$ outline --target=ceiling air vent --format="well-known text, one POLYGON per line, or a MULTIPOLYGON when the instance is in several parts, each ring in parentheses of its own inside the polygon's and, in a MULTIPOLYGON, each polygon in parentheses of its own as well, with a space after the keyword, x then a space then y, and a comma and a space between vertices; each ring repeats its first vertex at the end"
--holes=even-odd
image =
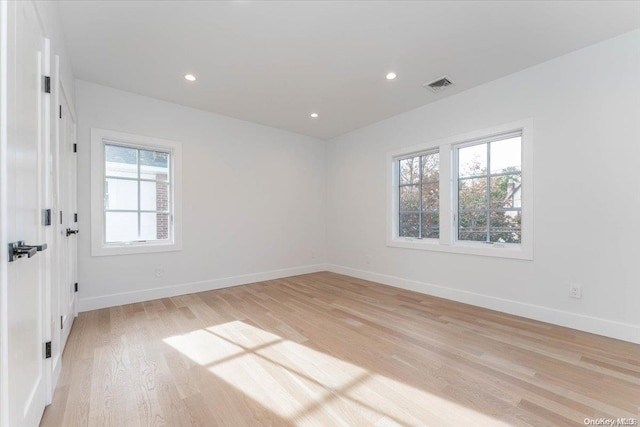
POLYGON ((450 86, 454 84, 447 76, 444 76, 444 77, 429 83, 422 85, 426 88, 430 88, 433 92, 437 93, 440 92, 450 86))

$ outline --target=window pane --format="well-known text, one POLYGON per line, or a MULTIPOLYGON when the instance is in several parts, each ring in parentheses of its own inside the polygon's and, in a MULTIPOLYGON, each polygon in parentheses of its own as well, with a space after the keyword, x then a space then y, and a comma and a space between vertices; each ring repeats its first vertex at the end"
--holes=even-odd
POLYGON ((134 241, 138 240, 138 214, 134 212, 105 212, 105 242, 121 242, 134 241))
POLYGON ((486 241, 487 237, 487 215, 486 211, 478 211, 476 212, 464 212, 459 214, 458 223, 459 230, 458 235, 458 240, 486 241))
POLYGON ((168 153, 155 151, 140 150, 140 169, 141 179, 149 179, 167 181, 169 178, 169 159, 170 155, 168 153))
POLYGON ((458 149, 458 164, 459 177, 463 177, 476 176, 486 174, 487 170, 487 144, 480 144, 458 149))
POLYGON ((509 243, 521 243, 521 215, 520 211, 495 212, 491 212, 490 237, 490 241, 494 242, 509 243))
POLYGON ((422 191, 422 202, 423 210, 428 211, 437 211, 439 208, 439 183, 432 183, 430 184, 424 184, 422 191))
POLYGON ((169 238, 169 214, 141 213, 141 240, 165 240, 169 238))
POLYGON ((422 238, 439 238, 439 214, 430 212, 422 214, 422 238))
POLYGON ((487 236, 486 232, 472 232, 460 230, 458 240, 463 241, 474 241, 485 242, 487 236))
POLYGON ((105 144, 105 172, 107 176, 123 177, 130 178, 137 178, 138 172, 137 159, 138 153, 137 149, 112 145, 105 144))
POLYGON ((410 213, 406 214, 401 212, 400 216, 399 227, 399 237, 419 237, 419 214, 415 213, 410 213))
POLYGON ((437 182, 439 179, 439 153, 433 153, 422 156, 423 176, 423 182, 437 182))
POLYGON ((487 178, 473 178, 471 179, 461 179, 458 184, 459 190, 459 195, 458 204, 460 210, 473 209, 486 208, 487 204, 487 178))
POLYGON ((154 210, 166 212, 169 212, 169 186, 167 183, 159 182, 152 182, 140 181, 141 199, 140 201, 141 205, 141 210, 154 210))
POLYGON ((518 173, 513 175, 506 175, 490 178, 491 184, 491 208, 504 208, 521 207, 521 195, 520 176, 518 173))
POLYGON ((418 211, 420 208, 420 195, 419 191, 420 187, 419 185, 410 185, 406 186, 400 187, 400 211, 418 211))
POLYGON ((420 157, 412 157, 414 158, 404 159, 399 161, 399 178, 400 184, 413 184, 418 183, 420 178, 419 161, 420 157))
POLYGON ((516 171, 521 171, 521 138, 520 136, 498 141, 490 143, 491 174, 516 171))
POLYGON ((106 179, 105 194, 105 208, 112 210, 138 210, 138 181, 109 178, 106 179))

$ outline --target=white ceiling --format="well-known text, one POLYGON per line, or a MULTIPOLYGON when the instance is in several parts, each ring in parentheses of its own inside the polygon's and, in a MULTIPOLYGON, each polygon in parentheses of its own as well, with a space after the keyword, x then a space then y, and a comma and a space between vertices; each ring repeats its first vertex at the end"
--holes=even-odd
POLYGON ((640 27, 640 3, 611 1, 591 2, 538 2, 298 1, 216 2, 192 1, 62 1, 60 5, 67 44, 77 78, 144 95, 320 138, 330 138, 531 66, 580 48, 640 27), (424 89, 421 85, 446 74, 457 84, 439 95, 424 89), (194 83, 186 82, 182 76, 190 71, 199 79, 194 83), (395 81, 386 81, 385 74, 394 70, 398 76, 395 81), (319 119, 309 118, 310 112, 318 112, 319 119))

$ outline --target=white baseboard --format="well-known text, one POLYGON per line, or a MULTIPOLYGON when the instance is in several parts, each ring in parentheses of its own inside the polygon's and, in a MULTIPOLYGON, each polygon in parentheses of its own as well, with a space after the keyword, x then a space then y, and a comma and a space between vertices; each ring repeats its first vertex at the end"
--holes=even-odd
POLYGON ((148 289, 79 299, 79 311, 81 312, 152 300, 157 299, 223 288, 293 276, 312 273, 326 270, 326 264, 311 265, 263 272, 202 281, 148 289))
POLYGON ((640 326, 616 321, 593 317, 515 301, 421 282, 332 264, 327 264, 325 268, 329 271, 421 293, 498 311, 596 334, 640 344, 640 326))

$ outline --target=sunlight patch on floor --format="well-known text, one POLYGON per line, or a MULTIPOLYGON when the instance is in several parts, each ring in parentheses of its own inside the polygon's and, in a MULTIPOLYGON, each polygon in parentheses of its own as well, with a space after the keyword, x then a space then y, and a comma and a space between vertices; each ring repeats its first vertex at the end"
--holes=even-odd
POLYGON ((424 425, 467 425, 496 427, 509 425, 487 415, 421 389, 390 378, 298 343, 290 341, 241 321, 234 321, 185 334, 165 338, 164 342, 189 358, 275 414, 299 426, 322 424, 322 420, 333 425, 374 425, 382 427, 424 425), (393 402, 405 402, 401 406, 393 402))
MULTIPOLYGON (((238 343, 236 343, 231 339, 226 339, 221 336, 214 335, 210 333, 205 329, 199 329, 186 334, 169 337, 164 339, 163 341, 189 358, 196 363, 202 366, 206 366, 229 359, 246 355, 246 349, 238 343)), ((273 334, 274 339, 266 340, 260 344, 253 343, 253 347, 258 347, 261 345, 269 345, 283 340, 273 334)), ((225 332, 225 333, 234 337, 237 335, 237 331, 225 332)), ((234 323, 242 323, 240 322, 231 322, 234 323)))

